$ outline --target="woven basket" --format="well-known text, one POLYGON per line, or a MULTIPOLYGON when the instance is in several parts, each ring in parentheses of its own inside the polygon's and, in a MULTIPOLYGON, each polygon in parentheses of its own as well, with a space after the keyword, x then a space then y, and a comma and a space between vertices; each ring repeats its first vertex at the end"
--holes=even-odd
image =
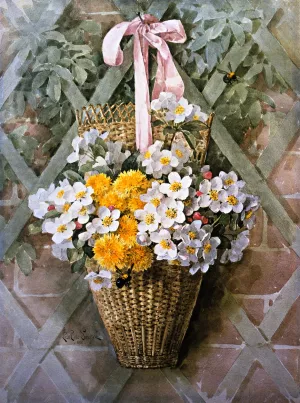
MULTIPOLYGON (((117 288, 115 283, 118 275, 113 274, 112 289, 103 288, 98 291, 92 291, 101 317, 108 332, 120 363, 122 366, 134 368, 145 368, 172 367, 176 365, 181 344, 187 330, 199 291, 202 279, 201 272, 191 276, 187 267, 171 266, 165 261, 154 261, 153 266, 144 272, 133 273, 129 288, 125 287, 121 289, 117 288)), ((108 140, 119 140, 125 143, 127 148, 131 150, 135 150, 135 133, 134 104, 118 104, 113 106, 105 105, 90 106, 76 113, 79 130, 79 135, 92 128, 97 128, 100 132, 109 131, 108 140)), ((207 121, 208 129, 199 131, 199 136, 196 140, 196 156, 201 166, 205 159, 210 133, 210 128, 213 116, 211 115, 207 121)), ((162 126, 153 128, 154 140, 165 140, 162 126)), ((97 271, 97 262, 90 261, 87 271, 97 271)), ((181 133, 177 133, 174 141, 185 140, 181 133)), ((167 145, 171 139, 166 141, 167 145)))

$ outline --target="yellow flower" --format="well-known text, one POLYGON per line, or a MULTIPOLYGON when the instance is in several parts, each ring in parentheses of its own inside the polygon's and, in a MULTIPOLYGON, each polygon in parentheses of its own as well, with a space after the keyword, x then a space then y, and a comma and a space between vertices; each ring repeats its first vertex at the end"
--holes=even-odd
POLYGON ((120 173, 120 174, 113 184, 114 190, 122 197, 136 197, 148 191, 146 190, 150 187, 150 183, 144 174, 140 171, 129 170, 129 171, 120 173))
POLYGON ((139 195, 137 197, 129 198, 127 203, 128 205, 128 209, 132 212, 133 212, 139 209, 143 209, 146 203, 140 200, 139 195))
POLYGON ((127 253, 126 266, 130 268, 133 264, 133 271, 137 272, 146 270, 151 266, 153 259, 153 254, 150 248, 149 247, 141 246, 136 243, 136 244, 129 249, 127 253))
POLYGON ((120 218, 119 223, 119 227, 117 233, 126 246, 132 246, 136 243, 137 227, 137 222, 135 218, 130 215, 125 215, 120 218))
POLYGON ((111 182, 111 178, 110 178, 106 175, 102 173, 99 174, 90 176, 87 180, 86 182, 86 186, 90 186, 93 188, 94 192, 94 196, 93 197, 97 200, 101 196, 110 190, 111 182))
POLYGON ((111 207, 109 206, 114 206, 114 207, 122 212, 126 210, 127 208, 127 204, 125 199, 120 197, 117 193, 112 190, 111 190, 99 197, 97 201, 100 206, 111 207))
POLYGON ((116 268, 122 269, 125 265, 126 253, 126 249, 124 244, 118 235, 110 234, 105 234, 102 238, 96 240, 93 251, 94 251, 94 257, 97 261, 102 267, 112 271, 116 271, 116 268))

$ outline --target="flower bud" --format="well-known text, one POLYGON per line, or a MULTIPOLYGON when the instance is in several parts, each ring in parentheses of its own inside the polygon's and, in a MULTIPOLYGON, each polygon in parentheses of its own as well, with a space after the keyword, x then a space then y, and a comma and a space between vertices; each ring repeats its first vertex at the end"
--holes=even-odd
POLYGON ((196 194, 197 197, 199 197, 204 194, 200 191, 197 191, 196 194))
POLYGON ((112 211, 116 208, 112 205, 111 205, 107 208, 111 211, 112 211))
POLYGON ((199 212, 195 212, 193 215, 193 220, 201 220, 202 218, 201 214, 199 212))
POLYGON ((53 205, 49 205, 47 209, 49 211, 55 210, 55 206, 53 205))
POLYGON ((77 227, 74 227, 78 230, 82 228, 84 226, 82 224, 77 221, 76 220, 75 225, 77 227))
POLYGON ((204 178, 210 180, 212 177, 212 172, 210 171, 206 171, 208 172, 204 172, 203 175, 204 178))

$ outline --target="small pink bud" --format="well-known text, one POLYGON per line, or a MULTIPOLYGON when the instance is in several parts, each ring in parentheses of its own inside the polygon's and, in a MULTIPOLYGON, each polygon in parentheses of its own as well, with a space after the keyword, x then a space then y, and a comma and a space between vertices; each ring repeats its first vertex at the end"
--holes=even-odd
POLYGON ((116 208, 112 205, 107 208, 111 211, 112 211, 116 208))
POLYGON ((200 191, 197 191, 196 194, 197 197, 199 197, 204 194, 200 191))
POLYGON ((47 209, 49 211, 55 210, 55 206, 53 205, 49 205, 47 209))
POLYGON ((210 180, 212 177, 212 172, 210 171, 206 171, 208 172, 204 172, 203 175, 204 178, 210 180))
POLYGON ((188 217, 187 220, 187 222, 192 223, 193 221, 194 220, 190 217, 188 217))
POLYGON ((196 220, 201 220, 202 217, 200 213, 199 212, 195 212, 193 215, 193 219, 196 220))
POLYGON ((82 228, 84 226, 82 224, 77 221, 76 220, 75 225, 77 227, 74 227, 78 230, 82 228))
POLYGON ((202 216, 201 220, 203 224, 207 224, 208 222, 208 218, 203 216, 202 216))

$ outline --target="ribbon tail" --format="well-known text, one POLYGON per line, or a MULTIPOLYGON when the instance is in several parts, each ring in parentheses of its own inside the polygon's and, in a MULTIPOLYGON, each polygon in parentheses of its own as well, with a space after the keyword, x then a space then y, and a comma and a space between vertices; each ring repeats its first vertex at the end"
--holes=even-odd
POLYGON ((144 62, 143 54, 147 53, 147 49, 145 49, 145 43, 143 46, 143 53, 141 46, 140 38, 138 33, 136 33, 134 39, 134 57, 135 79, 135 107, 136 129, 136 146, 139 151, 144 152, 152 143, 152 135, 150 109, 150 100, 147 73, 144 62))

